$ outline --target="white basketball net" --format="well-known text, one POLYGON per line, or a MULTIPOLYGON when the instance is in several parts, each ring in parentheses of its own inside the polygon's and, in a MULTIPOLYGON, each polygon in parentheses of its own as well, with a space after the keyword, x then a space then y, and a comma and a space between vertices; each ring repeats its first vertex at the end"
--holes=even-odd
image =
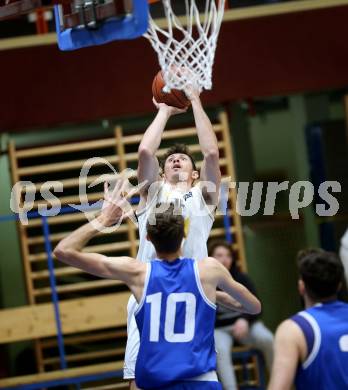
POLYGON ((211 89, 212 85, 212 69, 218 36, 223 16, 225 0, 205 0, 205 8, 204 13, 200 14, 199 10, 194 0, 185 0, 186 13, 186 17, 180 19, 174 12, 170 0, 162 0, 164 12, 167 21, 167 25, 165 29, 160 28, 156 23, 154 19, 149 14, 149 24, 148 31, 144 35, 150 42, 152 46, 158 55, 159 63, 163 73, 164 80, 166 84, 166 90, 169 91, 174 88, 183 90, 187 84, 194 84, 200 91, 203 89, 211 89))

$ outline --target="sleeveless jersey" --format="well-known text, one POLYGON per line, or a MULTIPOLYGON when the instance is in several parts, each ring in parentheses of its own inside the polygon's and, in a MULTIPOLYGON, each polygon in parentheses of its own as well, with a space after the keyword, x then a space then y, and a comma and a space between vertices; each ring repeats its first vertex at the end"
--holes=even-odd
POLYGON ((290 318, 301 328, 306 340, 308 353, 305 361, 298 368, 295 381, 297 390, 306 390, 310 389, 321 390, 344 390, 348 389, 348 304, 338 301, 331 301, 331 302, 319 304, 301 312, 290 318))
POLYGON ((135 375, 137 386, 143 389, 152 389, 195 377, 216 369, 216 355, 214 347, 214 327, 216 306, 205 296, 200 279, 196 260, 184 258, 170 262, 155 260, 147 264, 147 273, 143 295, 135 315, 140 335, 140 346, 135 371, 135 375))
POLYGON ((206 244, 214 221, 213 217, 204 201, 201 190, 198 186, 194 186, 187 192, 183 192, 178 189, 172 189, 168 183, 163 182, 156 193, 152 195, 148 195, 149 197, 146 208, 137 213, 139 234, 139 248, 137 258, 141 261, 146 262, 150 261, 156 257, 156 252, 152 243, 146 239, 146 227, 147 221, 152 209, 160 202, 177 202, 182 208, 185 221, 185 228, 186 238, 183 242, 182 252, 185 257, 201 260, 208 256, 206 244))

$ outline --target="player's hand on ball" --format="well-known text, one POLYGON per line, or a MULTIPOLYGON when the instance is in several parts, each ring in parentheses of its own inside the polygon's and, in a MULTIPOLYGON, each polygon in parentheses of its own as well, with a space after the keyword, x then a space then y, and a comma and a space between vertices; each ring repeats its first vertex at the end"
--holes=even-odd
POLYGON ((193 84, 187 84, 184 90, 186 96, 191 102, 195 100, 199 100, 200 96, 200 90, 193 84))
POLYGON ((186 112, 187 111, 187 107, 182 109, 167 105, 168 104, 162 103, 158 103, 153 96, 153 103, 158 110, 162 110, 164 111, 170 116, 186 112))

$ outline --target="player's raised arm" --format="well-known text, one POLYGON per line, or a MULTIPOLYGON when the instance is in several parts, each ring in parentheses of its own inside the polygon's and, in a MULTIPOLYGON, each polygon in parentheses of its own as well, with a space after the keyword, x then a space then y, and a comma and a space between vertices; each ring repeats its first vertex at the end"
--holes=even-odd
POLYGON ((217 139, 210 120, 205 112, 201 103, 198 91, 190 85, 185 90, 186 95, 190 99, 192 107, 196 125, 200 147, 204 158, 203 161, 200 173, 200 177, 201 181, 205 181, 213 183, 217 190, 213 192, 205 190, 203 191, 203 195, 207 203, 215 205, 217 204, 221 178, 221 174, 219 164, 219 153, 217 139))
MULTIPOLYGON (((211 262, 217 277, 217 287, 221 289, 231 296, 234 299, 230 303, 233 309, 233 301, 237 301, 242 307, 235 307, 239 311, 243 311, 250 314, 256 314, 260 313, 261 309, 261 303, 246 287, 239 283, 234 280, 227 269, 223 265, 213 258, 209 258, 210 263, 211 262)), ((228 305, 228 300, 225 305, 229 306, 228 305)))
POLYGON ((163 103, 157 103, 154 99, 153 101, 158 110, 156 117, 144 133, 143 137, 138 149, 138 155, 139 159, 138 164, 138 182, 141 183, 146 181, 146 185, 140 191, 142 196, 146 195, 148 189, 151 184, 159 179, 159 164, 156 157, 156 153, 160 145, 163 132, 168 120, 172 115, 184 112, 187 110, 185 109, 180 109, 169 106, 163 103))
POLYGON ((117 257, 111 258, 98 253, 89 253, 83 252, 83 249, 89 241, 100 231, 117 223, 130 212, 129 206, 131 207, 122 194, 126 184, 124 180, 119 180, 116 185, 114 190, 110 196, 106 185, 105 190, 105 198, 103 207, 101 213, 97 218, 74 231, 58 243, 54 251, 54 255, 61 261, 74 267, 84 270, 84 271, 103 278, 116 279, 123 281, 130 287, 135 295, 139 297, 139 291, 142 273, 145 273, 145 265, 129 257, 117 257))

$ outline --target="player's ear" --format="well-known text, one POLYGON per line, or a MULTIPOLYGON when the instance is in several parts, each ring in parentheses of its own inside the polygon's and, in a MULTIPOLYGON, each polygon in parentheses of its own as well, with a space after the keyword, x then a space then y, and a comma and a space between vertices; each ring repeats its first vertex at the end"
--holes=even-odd
POLYGON ((199 171, 195 170, 193 170, 191 176, 193 180, 195 180, 199 179, 199 171))
POLYGON ((300 295, 303 296, 305 292, 305 285, 302 279, 299 279, 298 282, 298 290, 300 295))

